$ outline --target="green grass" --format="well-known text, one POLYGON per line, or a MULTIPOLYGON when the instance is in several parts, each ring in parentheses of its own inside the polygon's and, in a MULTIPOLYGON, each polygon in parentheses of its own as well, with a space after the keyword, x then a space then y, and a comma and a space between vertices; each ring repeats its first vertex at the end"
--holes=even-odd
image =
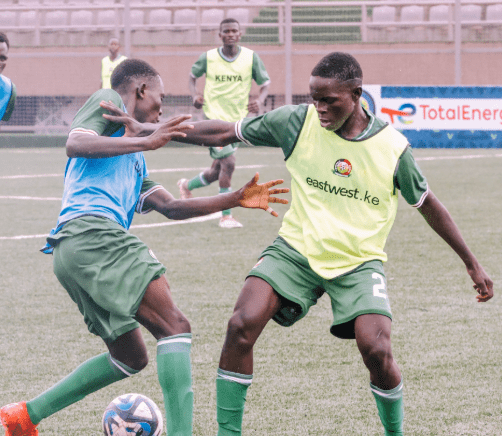
MULTIPOLYGON (((460 260, 428 227, 420 214, 403 201, 386 249, 390 260, 385 265, 394 316, 392 348, 405 378, 406 435, 466 435, 493 436, 502 434, 502 379, 500 325, 501 299, 497 296, 487 304, 476 304, 470 281, 460 260)), ((368 386, 368 375, 353 341, 338 340, 328 334, 331 320, 329 301, 324 297, 299 324, 286 329, 270 323, 255 347, 255 379, 249 391, 244 422, 244 435, 304 436, 308 435, 379 436, 383 434, 368 386)), ((247 271, 253 266, 261 250, 275 238, 281 222, 262 211, 238 209, 233 213, 246 226, 239 230, 219 230, 217 221, 133 230, 168 268, 167 276, 176 302, 191 321, 194 337, 192 353, 195 401, 194 436, 216 435, 214 380, 227 322, 247 271)), ((0 299, 0 404, 32 398, 74 369, 82 361, 106 350, 99 339, 89 334, 77 310, 52 273, 51 257, 37 252, 44 238, 1 240, 0 299)), ((470 155, 485 155, 474 159, 418 160, 433 190, 451 212, 465 238, 496 283, 501 280, 501 193, 502 179, 500 150, 415 150, 416 158, 470 155)), ((141 374, 108 387, 40 423, 40 435, 99 436, 102 411, 113 397, 126 392, 146 393, 162 407, 162 398, 156 375, 154 342, 145 332, 151 363, 141 374)), ((64 148, 52 149, 0 149, 0 196, 61 197, 65 161, 64 148), (33 174, 61 174, 55 177, 9 179, 4 177, 33 174)), ((31 201, 0 198, 2 212, 0 237, 45 234, 55 225, 60 205, 58 201, 31 201)), ((150 170, 169 168, 199 168, 210 164, 208 153, 196 147, 163 149, 146 155, 150 170)), ((284 178, 288 187, 289 179, 280 150, 243 148, 237 154, 237 165, 267 165, 259 169, 261 180, 284 178)), ((151 176, 177 195, 176 180, 198 174, 197 170, 182 172, 152 172, 151 176)), ((255 169, 238 169, 233 177, 235 189, 252 177, 255 169)), ((137 216, 133 224, 163 222, 161 215, 137 216)), ((216 185, 195 192, 199 195, 217 194, 216 185)), ((282 217, 288 207, 277 204, 276 209, 282 217)))

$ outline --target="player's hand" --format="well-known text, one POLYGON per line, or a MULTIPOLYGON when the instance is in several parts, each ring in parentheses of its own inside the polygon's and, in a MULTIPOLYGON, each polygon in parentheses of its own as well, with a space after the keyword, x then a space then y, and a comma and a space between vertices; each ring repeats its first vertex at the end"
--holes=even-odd
POLYGON ((100 104, 101 107, 109 112, 109 114, 103 114, 104 118, 112 122, 124 125, 126 131, 124 136, 133 137, 144 136, 144 129, 141 123, 136 120, 130 115, 123 111, 112 102, 110 101, 101 101, 100 104))
POLYGON ((200 109, 203 107, 204 99, 203 95, 199 94, 193 99, 193 104, 195 108, 200 109))
POLYGON ((155 150, 162 147, 174 138, 186 137, 186 132, 194 128, 193 124, 184 123, 191 118, 191 114, 186 114, 170 118, 167 122, 161 123, 155 132, 144 138, 145 144, 147 145, 147 149, 151 150, 155 150))
POLYGON ((482 266, 478 264, 477 266, 467 268, 467 271, 474 283, 473 287, 477 291, 478 295, 476 297, 479 302, 485 302, 491 299, 494 295, 493 286, 493 282, 484 270, 482 266))
POLYGON ((258 100, 250 100, 248 104, 248 112, 257 114, 258 113, 260 108, 258 100))
POLYGON ((278 214, 269 205, 269 203, 276 203, 287 204, 288 200, 271 196, 274 195, 289 192, 289 188, 269 189, 272 187, 284 182, 284 180, 275 180, 267 182, 263 184, 258 184, 259 173, 256 173, 252 180, 239 190, 240 192, 240 197, 239 202, 240 206, 247 208, 260 208, 272 214, 273 216, 278 217, 278 214))

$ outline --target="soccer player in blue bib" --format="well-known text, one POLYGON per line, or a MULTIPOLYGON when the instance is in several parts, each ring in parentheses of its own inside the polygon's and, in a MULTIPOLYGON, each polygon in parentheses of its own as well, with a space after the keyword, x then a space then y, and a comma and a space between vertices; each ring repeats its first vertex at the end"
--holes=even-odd
POLYGON ((68 157, 62 205, 56 228, 51 231, 43 251, 53 254, 54 273, 80 310, 90 332, 101 337, 109 351, 84 362, 69 375, 43 393, 29 401, 10 404, 0 409, 0 419, 8 436, 36 436, 39 422, 93 392, 141 371, 148 363, 147 350, 139 328, 141 323, 157 340, 157 362, 158 378, 164 397, 168 435, 174 436, 191 436, 193 400, 190 353, 191 333, 189 322, 173 301, 164 273, 166 269, 144 243, 128 232, 134 213, 146 213, 153 209, 171 219, 183 219, 212 213, 236 206, 269 209, 268 202, 288 202, 271 196, 288 189, 268 189, 282 181, 273 181, 258 186, 258 175, 237 192, 204 198, 177 200, 160 185, 149 179, 143 152, 160 148, 175 137, 183 137, 192 125, 180 123, 191 117, 185 114, 158 125, 164 89, 160 75, 146 62, 135 59, 123 61, 115 70, 111 78, 112 88, 95 92, 75 116, 66 145, 68 157), (123 109, 135 121, 126 127, 107 118, 105 106, 111 104, 123 109))
POLYGON ((463 261, 472 280, 480 303, 493 297, 493 283, 464 241, 450 214, 430 189, 414 159, 406 137, 364 109, 360 102, 362 91, 362 68, 351 55, 335 52, 323 58, 312 71, 309 84, 312 104, 285 106, 255 118, 245 118, 235 123, 218 120, 201 121, 179 141, 207 145, 235 143, 238 139, 251 145, 282 148, 292 179, 292 201, 276 240, 263 252, 254 268, 249 272, 229 323, 217 374, 217 404, 218 436, 240 436, 246 393, 253 379, 253 348, 262 331, 271 319, 287 327, 300 320, 324 293, 331 299, 333 322, 330 331, 336 337, 355 340, 369 374, 370 386, 386 436, 403 436, 403 379, 391 350, 391 331, 392 315, 382 263, 388 260, 383 248, 397 212, 398 189, 407 202, 421 213, 427 222, 451 247, 463 261))
POLYGON ((8 121, 10 118, 14 109, 16 98, 16 88, 13 82, 7 77, 2 74, 6 66, 8 59, 8 55, 10 47, 9 39, 5 33, 0 32, 0 121, 8 121))

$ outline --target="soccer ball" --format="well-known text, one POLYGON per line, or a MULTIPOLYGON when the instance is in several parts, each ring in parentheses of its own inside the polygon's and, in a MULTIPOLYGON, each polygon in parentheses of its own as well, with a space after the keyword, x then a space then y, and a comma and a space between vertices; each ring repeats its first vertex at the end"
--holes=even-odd
POLYGON ((106 408, 103 417, 102 423, 105 436, 160 436, 163 428, 163 422, 162 415, 157 405, 149 398, 141 394, 129 393, 120 396, 114 399, 106 408))

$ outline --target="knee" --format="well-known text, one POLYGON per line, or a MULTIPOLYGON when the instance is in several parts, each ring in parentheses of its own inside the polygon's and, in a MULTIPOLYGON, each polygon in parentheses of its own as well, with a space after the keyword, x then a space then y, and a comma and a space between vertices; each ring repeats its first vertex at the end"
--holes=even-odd
POLYGON ((359 344, 359 348, 364 362, 370 371, 377 370, 385 370, 385 368, 389 368, 393 360, 391 348, 390 339, 385 339, 377 339, 363 344, 359 344))
POLYGON ((149 362, 149 358, 147 353, 136 352, 127 356, 121 355, 119 359, 115 358, 117 361, 138 372, 142 370, 147 366, 149 362))
POLYGON ((229 342, 240 349, 249 349, 253 347, 255 342, 256 342, 257 336, 254 332, 254 325, 252 320, 248 319, 237 311, 229 320, 227 331, 227 342, 229 342))
POLYGON ((234 172, 235 168, 235 160, 234 156, 231 156, 223 160, 222 165, 222 171, 223 171, 228 174, 232 174, 234 172))

